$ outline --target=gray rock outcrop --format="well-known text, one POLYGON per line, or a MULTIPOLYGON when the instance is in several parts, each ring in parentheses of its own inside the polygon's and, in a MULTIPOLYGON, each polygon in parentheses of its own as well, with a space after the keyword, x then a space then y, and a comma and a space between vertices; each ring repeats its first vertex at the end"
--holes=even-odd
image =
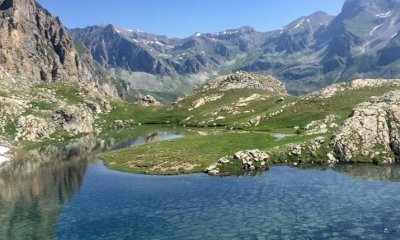
POLYGON ((44 139, 49 138, 51 134, 55 132, 55 127, 50 123, 44 119, 42 118, 31 115, 27 115, 29 116, 21 116, 18 120, 16 126, 17 133, 16 138, 15 140, 34 141, 36 141, 44 139))
POLYGON ((366 162, 389 163, 395 162, 396 158, 400 153, 399 149, 400 135, 400 91, 393 91, 381 97, 374 98, 370 102, 366 102, 358 105, 353 110, 352 116, 340 127, 333 138, 332 143, 336 156, 340 162, 366 162))
POLYGON ((231 165, 235 165, 236 171, 240 171, 249 172, 259 170, 265 170, 267 167, 267 162, 270 158, 269 154, 260 150, 256 149, 254 150, 250 150, 240 151, 236 153, 232 156, 228 156, 220 158, 217 164, 210 166, 204 171, 210 175, 222 175, 227 173, 223 172, 224 166, 231 165))
POLYGON ((94 119, 90 109, 82 105, 78 105, 76 106, 70 106, 62 107, 58 109, 54 112, 53 117, 54 121, 58 124, 65 130, 68 132, 77 133, 89 133, 93 132, 93 127, 94 119))
POLYGON ((147 96, 144 96, 140 99, 139 100, 137 103, 140 105, 148 107, 149 106, 162 106, 162 103, 161 103, 154 98, 154 97, 150 95, 145 95, 147 96))

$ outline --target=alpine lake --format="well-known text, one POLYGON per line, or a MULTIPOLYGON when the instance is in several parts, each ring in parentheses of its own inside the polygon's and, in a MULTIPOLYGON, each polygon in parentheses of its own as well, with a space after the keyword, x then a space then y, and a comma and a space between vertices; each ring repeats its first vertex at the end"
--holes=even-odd
POLYGON ((116 139, 110 136, 86 136, 62 145, 41 147, 31 150, 30 159, 17 159, 0 169, 0 239, 66 239, 70 240, 101 239, 373 239, 400 239, 400 166, 350 165, 298 167, 279 166, 271 167, 268 171, 248 176, 211 177, 205 174, 195 174, 172 176, 151 176, 120 172, 108 169, 96 155, 103 152, 183 137, 178 129, 144 129, 139 128, 125 137, 116 139))

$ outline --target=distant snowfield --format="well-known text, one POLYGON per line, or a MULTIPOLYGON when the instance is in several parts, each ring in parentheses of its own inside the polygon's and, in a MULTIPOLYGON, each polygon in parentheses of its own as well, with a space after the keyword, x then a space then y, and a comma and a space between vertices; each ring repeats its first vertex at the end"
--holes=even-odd
POLYGON ((391 16, 393 12, 391 11, 388 12, 379 14, 376 15, 376 17, 382 18, 386 18, 391 16))
POLYGON ((3 146, 0 145, 0 165, 1 165, 9 161, 10 161, 10 159, 7 155, 7 153, 11 150, 7 147, 3 146))

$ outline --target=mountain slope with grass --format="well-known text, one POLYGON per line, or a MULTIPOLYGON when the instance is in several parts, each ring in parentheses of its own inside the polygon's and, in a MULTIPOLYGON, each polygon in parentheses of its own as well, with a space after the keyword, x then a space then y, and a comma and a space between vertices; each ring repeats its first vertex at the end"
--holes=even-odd
MULTIPOLYGON (((369 113, 370 117, 365 120, 359 118, 360 108, 370 102, 372 107, 377 102, 387 101, 387 109, 396 105, 396 99, 383 95, 400 88, 400 80, 368 79, 360 79, 347 83, 337 84, 303 97, 290 96, 286 92, 283 83, 269 76, 241 72, 217 78, 171 106, 165 106, 156 111, 163 117, 162 122, 169 122, 184 126, 195 128, 194 133, 180 139, 127 149, 102 155, 109 167, 124 171, 152 174, 167 174, 188 173, 208 170, 212 174, 227 174, 238 173, 244 170, 251 172, 265 169, 266 166, 280 163, 289 164, 359 162, 393 163, 398 155, 397 145, 398 137, 396 108, 379 117, 375 112, 369 113), (382 134, 386 137, 376 143, 373 151, 360 152, 363 146, 367 148, 368 138, 363 139, 364 134, 371 137, 382 134), (252 84, 243 84, 244 82, 253 83, 252 78, 267 83, 268 87, 254 89, 252 84), (393 119, 386 127, 378 128, 375 119, 393 119), (353 131, 360 132, 360 138, 353 138, 353 131), (369 130, 362 128, 363 124, 369 124, 369 130), (175 116, 167 121, 168 116, 175 116), (395 131, 390 133, 388 129, 395 131)), ((397 92, 393 92, 390 96, 396 96, 397 92)))

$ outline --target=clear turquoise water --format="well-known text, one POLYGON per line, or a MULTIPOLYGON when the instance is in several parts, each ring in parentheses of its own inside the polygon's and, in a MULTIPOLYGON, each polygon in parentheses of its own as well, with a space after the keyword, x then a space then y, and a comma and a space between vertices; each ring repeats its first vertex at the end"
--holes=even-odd
MULTIPOLYGON (((106 151, 124 143, 135 141, 139 138, 118 142, 87 137, 62 148, 43 148, 38 150, 32 159, 16 162, 0 171, 0 239, 170 239, 400 239, 400 167, 363 165, 351 166, 337 166, 332 169, 326 168, 303 169, 286 167, 274 167, 258 176, 234 177, 211 177, 201 174, 168 177, 135 175, 108 170, 94 156, 96 152, 106 151)), ((155 138, 146 136, 144 141, 167 138, 162 134, 155 138)))
POLYGON ((64 239, 322 239, 400 239, 400 184, 387 182, 357 180, 334 171, 306 170, 283 167, 275 167, 261 176, 253 177, 232 177, 222 178, 197 175, 170 177, 152 177, 113 172, 106 170, 102 164, 89 166, 83 186, 63 209, 57 224, 57 239, 64 239))

